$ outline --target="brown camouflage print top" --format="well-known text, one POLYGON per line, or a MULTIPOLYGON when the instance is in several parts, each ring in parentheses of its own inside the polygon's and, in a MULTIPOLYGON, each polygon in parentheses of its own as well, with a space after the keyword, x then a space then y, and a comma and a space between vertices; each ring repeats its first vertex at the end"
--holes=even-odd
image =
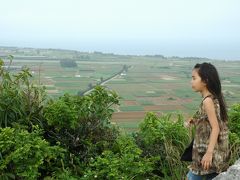
POLYGON ((189 168, 195 174, 200 175, 204 175, 216 172, 217 173, 219 173, 227 170, 228 166, 229 166, 228 161, 229 157, 228 136, 228 130, 227 123, 222 120, 221 121, 220 112, 220 108, 218 100, 212 96, 206 96, 202 101, 207 97, 211 97, 214 103, 216 113, 218 122, 220 129, 220 131, 217 142, 214 148, 212 166, 207 170, 202 169, 201 160, 205 153, 206 153, 209 142, 211 131, 211 126, 206 113, 203 108, 203 104, 202 102, 199 109, 194 116, 193 123, 195 125, 196 129, 194 140, 192 156, 192 162, 189 168))

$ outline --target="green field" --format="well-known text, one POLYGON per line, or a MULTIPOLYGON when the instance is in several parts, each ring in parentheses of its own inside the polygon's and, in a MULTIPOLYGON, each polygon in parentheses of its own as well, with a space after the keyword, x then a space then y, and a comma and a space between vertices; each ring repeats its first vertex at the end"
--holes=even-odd
MULTIPOLYGON (((6 48, 0 48, 0 55, 6 55, 10 54, 14 56, 12 66, 28 66, 33 76, 33 81, 37 84, 44 85, 50 97, 56 98, 65 93, 76 94, 89 88, 89 86, 93 86, 99 83, 101 79, 107 79, 122 69, 124 65, 129 67, 126 72, 113 78, 103 85, 108 88, 117 92, 121 98, 121 102, 120 107, 116 108, 112 121, 118 124, 125 129, 129 130, 137 128, 139 123, 143 120, 145 113, 151 111, 159 113, 178 112, 182 113, 186 117, 191 115, 197 109, 201 99, 200 95, 192 92, 190 84, 192 67, 197 63, 200 63, 205 61, 213 63, 218 69, 222 82, 222 86, 226 101, 229 106, 240 101, 240 61, 224 61, 193 58, 179 58, 173 57, 165 58, 150 56, 122 56, 110 54, 77 52, 75 51, 43 49, 38 50, 34 49, 14 48, 10 49, 6 48), (59 61, 63 59, 67 61, 68 59, 77 61, 77 67, 73 68, 62 68, 59 61)), ((9 63, 8 59, 3 57, 7 65, 9 63)))

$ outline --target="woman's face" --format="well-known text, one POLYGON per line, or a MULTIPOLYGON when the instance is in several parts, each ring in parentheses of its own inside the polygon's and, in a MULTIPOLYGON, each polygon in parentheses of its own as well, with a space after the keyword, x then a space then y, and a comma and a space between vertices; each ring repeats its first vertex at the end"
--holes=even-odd
POLYGON ((198 73, 198 69, 193 69, 192 73, 192 77, 191 84, 193 91, 200 92, 202 92, 206 87, 206 83, 204 83, 198 73))

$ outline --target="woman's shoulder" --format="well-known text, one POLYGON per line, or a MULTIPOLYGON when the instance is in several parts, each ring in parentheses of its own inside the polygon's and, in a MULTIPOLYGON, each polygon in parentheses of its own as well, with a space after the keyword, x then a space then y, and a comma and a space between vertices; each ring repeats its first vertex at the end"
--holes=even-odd
POLYGON ((211 95, 207 96, 205 98, 204 97, 200 106, 200 112, 201 112, 200 114, 205 117, 206 115, 207 117, 207 112, 215 111, 218 114, 220 110, 220 105, 219 107, 218 98, 217 100, 214 96, 211 95))
POLYGON ((212 95, 207 95, 209 96, 204 97, 202 101, 202 105, 207 106, 211 105, 209 106, 213 105, 216 106, 217 105, 218 107, 219 103, 219 102, 217 98, 212 95))
POLYGON ((213 96, 208 96, 210 97, 205 98, 203 102, 202 103, 202 113, 205 114, 215 111, 216 114, 218 119, 220 119, 220 107, 218 99, 213 96))
POLYGON ((202 104, 204 108, 209 108, 214 107, 215 102, 214 104, 214 98, 212 96, 208 96, 206 97, 202 100, 202 104))

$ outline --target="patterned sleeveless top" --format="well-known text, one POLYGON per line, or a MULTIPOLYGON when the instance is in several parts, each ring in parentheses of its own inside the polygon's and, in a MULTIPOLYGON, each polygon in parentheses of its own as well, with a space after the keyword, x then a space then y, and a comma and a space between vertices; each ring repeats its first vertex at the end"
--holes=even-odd
POLYGON ((189 168, 195 174, 200 175, 204 175, 216 172, 216 173, 220 173, 227 170, 229 164, 228 162, 229 158, 228 135, 228 130, 227 123, 222 120, 221 121, 220 112, 220 108, 219 103, 217 99, 210 95, 211 96, 208 96, 203 99, 199 109, 194 116, 193 121, 194 126, 195 124, 196 130, 194 140, 192 156, 192 162, 189 168), (213 158, 212 165, 208 170, 204 170, 202 167, 201 162, 202 157, 205 155, 209 142, 211 131, 211 126, 206 113, 203 108, 203 102, 205 98, 206 98, 209 97, 213 99, 214 104, 220 131, 217 142, 215 145, 213 153, 213 158))

